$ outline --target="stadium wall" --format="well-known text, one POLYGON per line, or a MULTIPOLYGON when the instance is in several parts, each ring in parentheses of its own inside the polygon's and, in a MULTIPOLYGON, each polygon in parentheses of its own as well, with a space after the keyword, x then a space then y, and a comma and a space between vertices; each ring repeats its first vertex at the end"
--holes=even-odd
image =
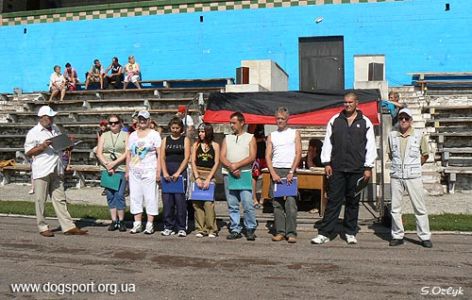
POLYGON ((99 58, 106 67, 114 56, 118 56, 124 64, 128 55, 133 54, 141 65, 144 79, 168 79, 234 77, 241 60, 262 59, 273 59, 289 74, 289 88, 297 91, 299 84, 298 37, 343 36, 344 41, 346 89, 352 87, 354 78, 353 56, 360 54, 384 54, 386 59, 386 77, 390 85, 410 84, 411 78, 407 72, 424 71, 472 71, 470 55, 472 51, 472 0, 409 0, 401 1, 363 0, 317 1, 256 0, 243 2, 204 2, 187 5, 181 4, 161 6, 154 9, 151 5, 131 9, 107 7, 81 12, 52 11, 43 13, 39 11, 27 15, 4 14, 0 16, 0 61, 4 62, 0 85, 0 92, 11 92, 14 87, 20 87, 25 91, 46 90, 49 76, 54 65, 69 62, 78 70, 80 80, 84 82, 84 74, 92 64, 93 59, 99 58), (323 18, 322 22, 314 22, 319 17, 323 18))

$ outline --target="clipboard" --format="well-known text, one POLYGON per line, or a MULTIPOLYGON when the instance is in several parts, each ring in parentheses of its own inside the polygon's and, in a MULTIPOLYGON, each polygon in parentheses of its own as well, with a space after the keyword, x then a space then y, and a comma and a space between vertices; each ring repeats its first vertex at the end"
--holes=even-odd
POLYGON ((191 200, 202 201, 214 201, 215 186, 215 182, 210 182, 209 188, 205 190, 199 188, 196 182, 195 181, 192 185, 191 194, 191 200))
POLYGON ((57 151, 62 151, 66 149, 75 145, 75 143, 69 138, 67 134, 61 134, 48 139, 51 141, 51 145, 54 150, 57 151))
POLYGON ((368 185, 369 181, 365 181, 364 178, 365 177, 362 177, 358 179, 356 184, 355 197, 357 197, 362 191, 368 185))
POLYGON ((185 193, 184 184, 184 180, 182 176, 183 175, 179 175, 178 179, 175 181, 172 180, 168 181, 164 179, 162 180, 161 181, 162 192, 165 193, 176 193, 183 194, 185 193))
POLYGON ((239 178, 232 175, 233 174, 228 174, 228 189, 231 190, 252 190, 252 170, 243 170, 240 172, 240 176, 239 178))
POLYGON ((107 172, 109 171, 105 170, 104 169, 101 173, 100 184, 102 187, 110 189, 116 191, 120 190, 119 189, 122 178, 123 178, 121 174, 115 174, 117 173, 111 174, 107 172))
POLYGON ((297 177, 293 177, 292 182, 293 183, 289 184, 286 178, 282 178, 280 183, 274 183, 273 188, 273 197, 298 196, 298 179, 297 177))

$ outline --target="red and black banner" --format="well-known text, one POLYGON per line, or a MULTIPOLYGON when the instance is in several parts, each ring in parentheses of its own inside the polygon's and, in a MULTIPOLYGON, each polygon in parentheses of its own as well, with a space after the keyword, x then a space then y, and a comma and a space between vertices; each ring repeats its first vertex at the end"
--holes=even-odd
POLYGON ((228 123, 231 114, 237 111, 241 112, 245 116, 246 124, 275 124, 274 114, 276 109, 281 106, 287 107, 290 113, 289 125, 303 125, 322 126, 326 125, 331 117, 339 112, 343 109, 344 97, 346 93, 351 91, 357 94, 359 103, 358 107, 371 121, 375 125, 379 124, 377 103, 381 96, 378 90, 340 90, 338 91, 321 91, 316 93, 300 92, 266 92, 244 93, 211 93, 203 120, 208 123, 228 123))

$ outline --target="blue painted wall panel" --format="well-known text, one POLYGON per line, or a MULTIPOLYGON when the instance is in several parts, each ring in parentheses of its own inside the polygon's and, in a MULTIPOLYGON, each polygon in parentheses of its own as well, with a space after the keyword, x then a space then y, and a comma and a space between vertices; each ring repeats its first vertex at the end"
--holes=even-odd
POLYGON ((0 91, 11 92, 14 87, 21 87, 26 91, 45 90, 53 65, 71 62, 77 69, 81 80, 95 58, 99 58, 104 65, 108 65, 112 56, 118 56, 123 64, 129 54, 134 54, 142 67, 144 78, 153 79, 234 77, 234 69, 239 66, 242 59, 273 59, 290 75, 288 88, 296 90, 299 84, 298 37, 344 35, 345 51, 345 77, 346 87, 353 87, 353 56, 357 54, 385 54, 387 79, 391 85, 408 84, 411 80, 406 72, 423 71, 472 71, 471 59, 472 47, 472 1, 464 0, 435 1, 421 0, 397 2, 311 6, 267 9, 243 10, 136 17, 4 27, 0 27, 0 60, 12 66, 13 73, 3 72, 0 82, 0 91), (444 11, 445 2, 450 3, 451 11, 444 11), (325 20, 318 24, 313 21, 320 16, 325 20), (204 22, 200 23, 199 16, 204 15, 204 22))

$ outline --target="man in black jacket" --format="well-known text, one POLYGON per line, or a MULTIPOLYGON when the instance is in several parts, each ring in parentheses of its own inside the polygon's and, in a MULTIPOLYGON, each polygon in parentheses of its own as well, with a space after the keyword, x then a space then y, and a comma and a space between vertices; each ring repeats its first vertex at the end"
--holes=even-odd
POLYGON ((358 99, 355 93, 351 92, 344 95, 344 110, 331 118, 327 126, 326 134, 321 155, 321 161, 325 166, 325 170, 328 181, 328 204, 317 236, 310 241, 314 244, 323 244, 329 241, 333 236, 342 206, 345 198, 344 229, 347 244, 356 244, 357 225, 358 219, 360 194, 356 194, 356 187, 361 178, 368 183, 371 176, 377 154, 375 140, 374 129, 370 120, 357 109, 358 99))

